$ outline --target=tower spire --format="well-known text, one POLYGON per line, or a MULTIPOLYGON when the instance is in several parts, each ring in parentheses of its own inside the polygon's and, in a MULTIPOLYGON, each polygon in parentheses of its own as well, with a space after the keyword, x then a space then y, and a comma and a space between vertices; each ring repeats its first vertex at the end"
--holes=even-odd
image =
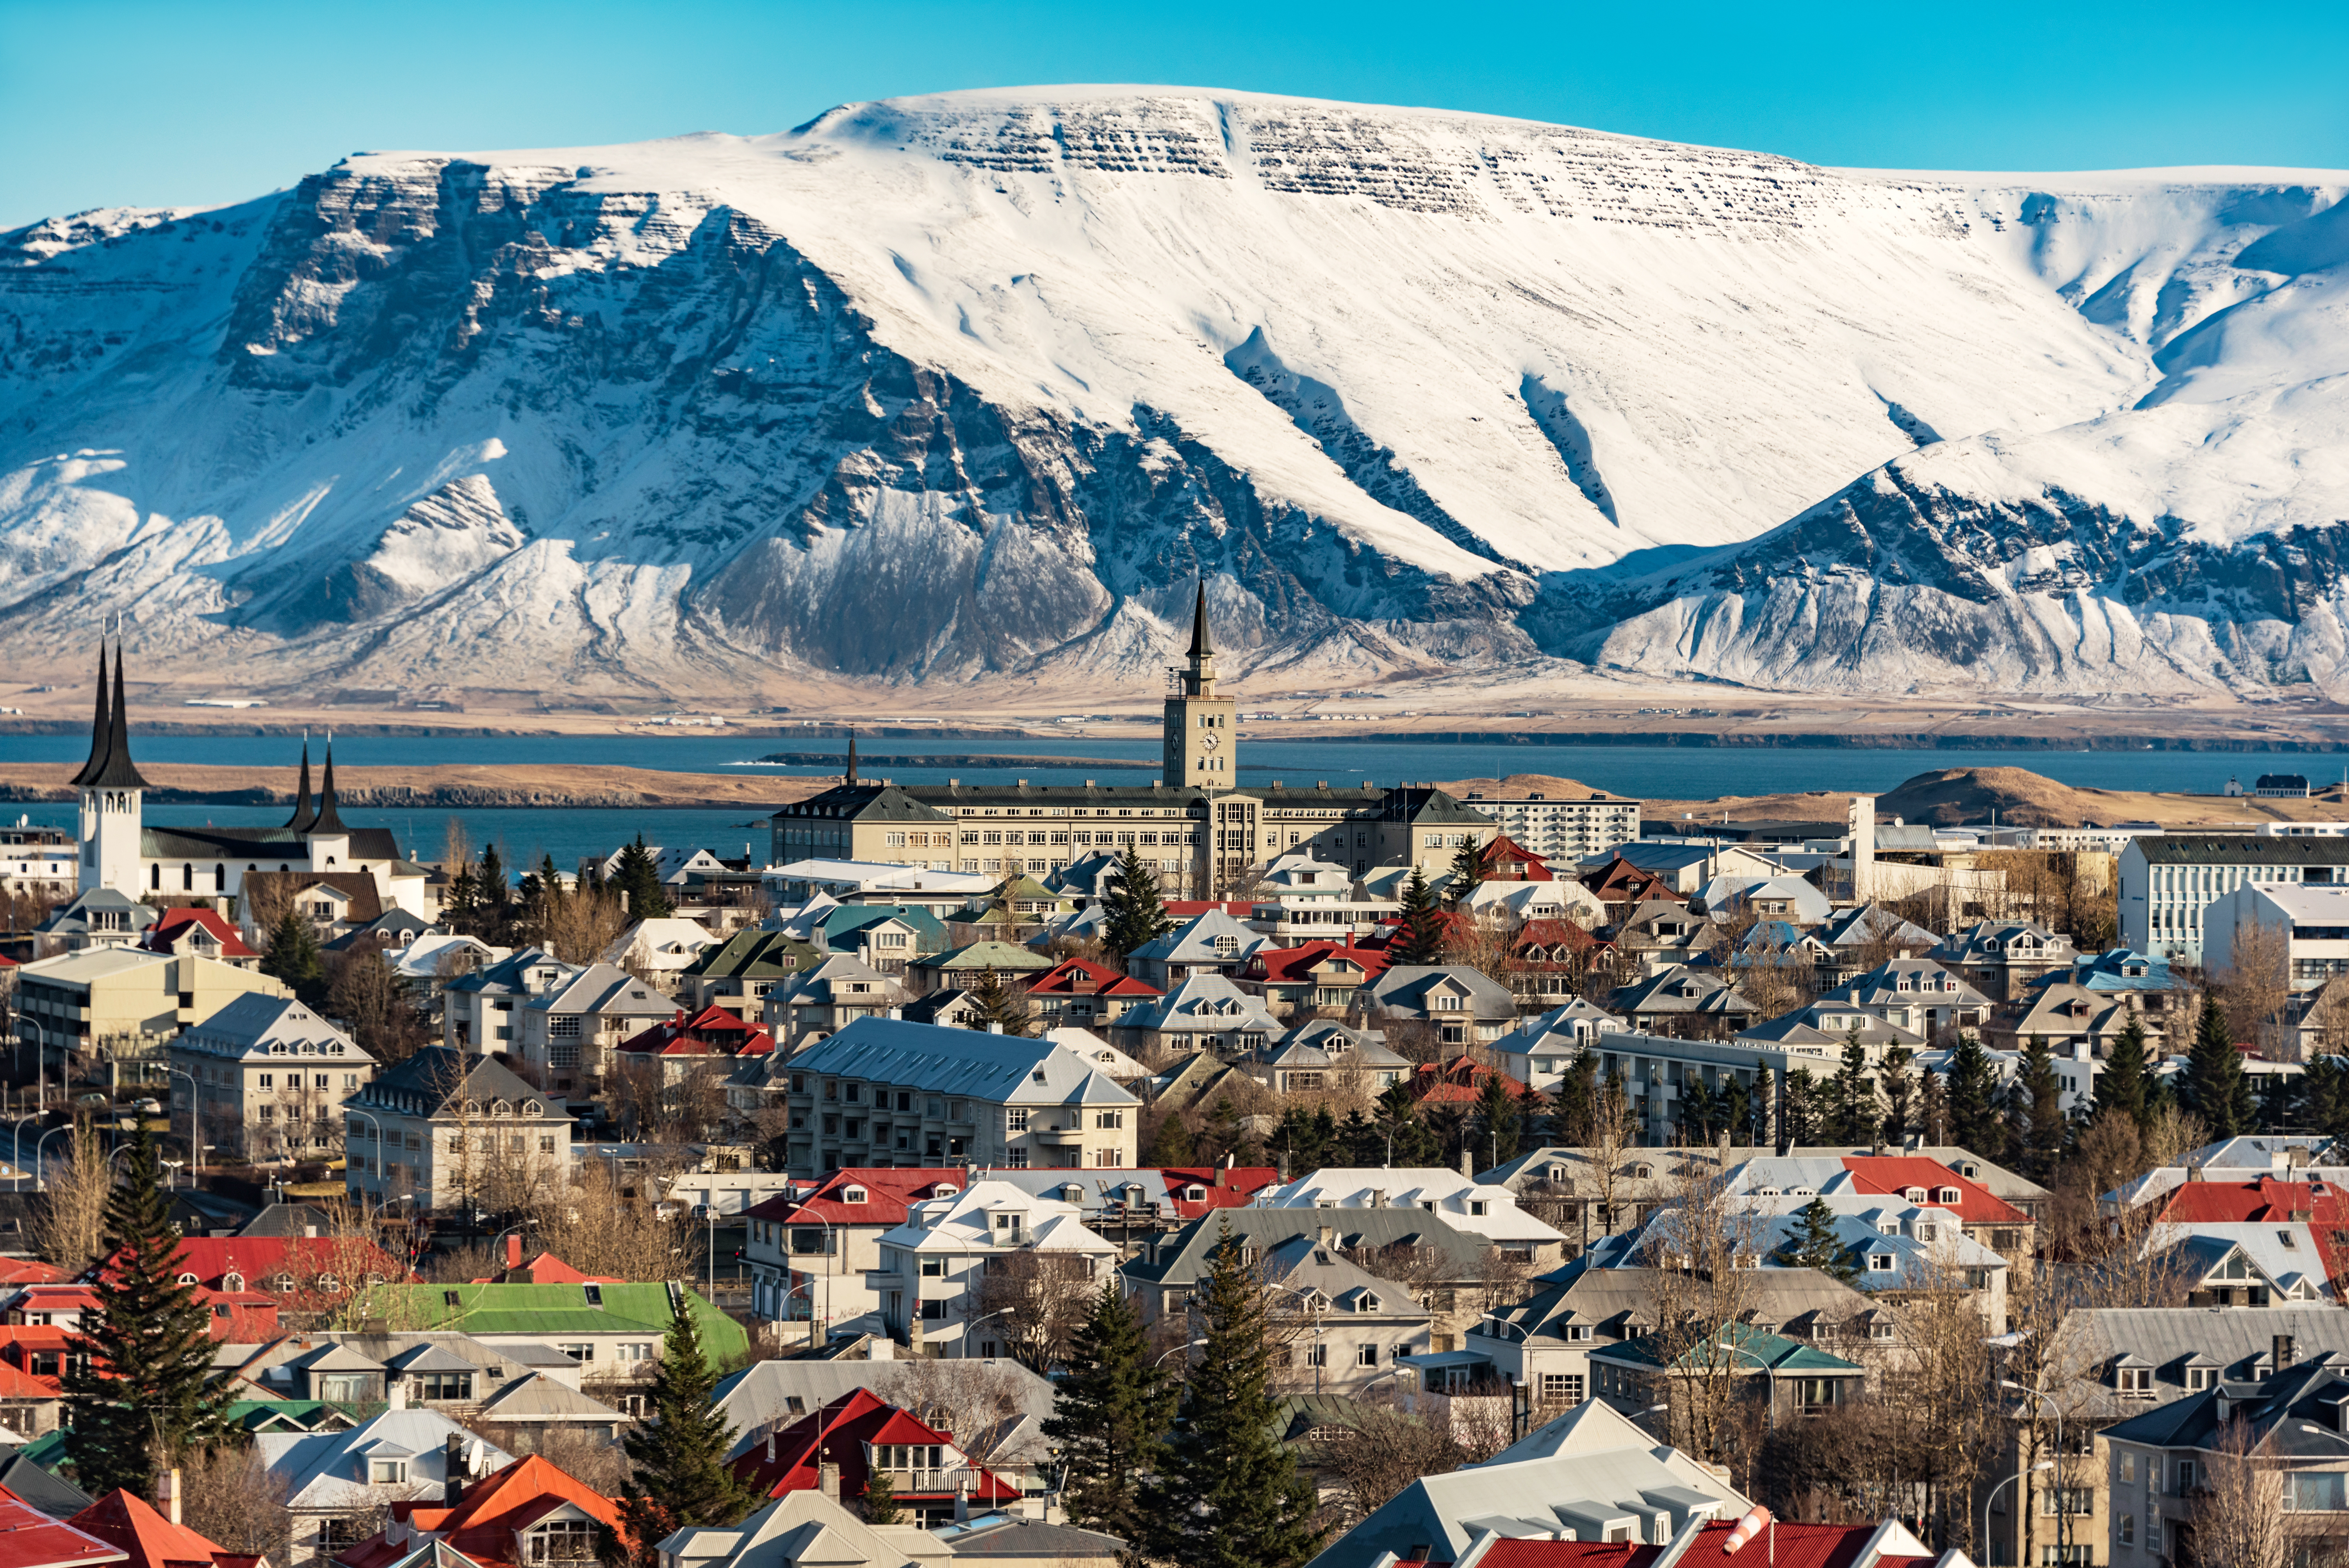
POLYGON ((121 644, 118 636, 110 714, 106 724, 107 747, 103 759, 81 780, 82 786, 119 789, 142 789, 150 787, 139 772, 130 754, 127 727, 127 702, 124 679, 126 660, 121 644))
POLYGON ((102 770, 109 740, 110 724, 105 639, 102 634, 98 670, 95 708, 90 752, 87 761, 70 782, 76 786, 88 785, 102 770))
POLYGON ((1194 660, 1213 657, 1215 651, 1213 646, 1208 621, 1203 575, 1198 581, 1195 599, 1194 633, 1188 655, 1194 660))
POLYGON ((848 749, 844 782, 850 784, 858 782, 857 769, 856 736, 852 725, 848 730, 848 749))
POLYGON ((349 830, 339 819, 332 755, 331 730, 327 738, 317 810, 307 830, 310 836, 347 835, 349 830))
POLYGON ((312 803, 311 776, 305 732, 302 749, 296 798, 294 813, 285 827, 296 833, 307 832, 316 815, 312 803))

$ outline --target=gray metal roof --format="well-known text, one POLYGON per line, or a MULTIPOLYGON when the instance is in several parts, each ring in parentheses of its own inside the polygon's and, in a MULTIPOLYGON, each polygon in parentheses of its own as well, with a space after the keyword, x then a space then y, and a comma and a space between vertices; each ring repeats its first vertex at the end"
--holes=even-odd
POLYGON ((1348 1209, 1342 1210, 1239 1208, 1221 1210, 1203 1216, 1172 1235, 1158 1238, 1144 1261, 1126 1264, 1122 1270, 1131 1281, 1163 1286, 1187 1286, 1202 1276, 1225 1236, 1265 1253, 1297 1238, 1314 1239, 1326 1228, 1336 1248, 1355 1253, 1403 1243, 1442 1250, 1459 1279, 1478 1277, 1488 1237, 1457 1229, 1434 1212, 1391 1209, 1348 1209))
POLYGON ((2173 834, 2147 835, 2134 839, 2124 853, 2137 852, 2150 865, 2193 864, 2336 865, 2349 864, 2349 836, 2266 837, 2247 833, 2173 834))
POLYGON ((856 1018, 835 1034, 780 1064, 779 1070, 829 1075, 976 1099, 997 1104, 1139 1104, 1138 1099, 1064 1045, 869 1016, 856 1018))

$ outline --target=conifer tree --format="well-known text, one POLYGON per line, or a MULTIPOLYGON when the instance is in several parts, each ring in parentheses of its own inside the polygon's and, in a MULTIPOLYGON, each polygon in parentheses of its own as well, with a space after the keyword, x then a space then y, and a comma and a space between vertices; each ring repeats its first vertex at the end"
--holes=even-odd
POLYGON ((2301 1083, 2297 1078, 2279 1073, 2266 1075, 2260 1088, 2257 1109, 2259 1130, 2264 1132, 2276 1133, 2295 1130, 2300 1119, 2301 1083))
POLYGON ((1878 1065, 1878 1086, 1884 1108, 1879 1130, 1883 1141, 1897 1148, 1904 1142, 1911 1130, 1914 1109, 1914 1088, 1908 1071, 1914 1055, 1904 1046, 1895 1044, 1888 1047, 1878 1065))
POLYGON ((1440 1138, 1418 1115, 1418 1106, 1407 1084, 1396 1083, 1381 1092, 1377 1102, 1376 1130, 1381 1153, 1379 1162, 1401 1168, 1426 1166, 1441 1157, 1440 1138))
POLYGON ((1106 873, 1102 940, 1105 948, 1123 961, 1142 946, 1172 930, 1174 923, 1165 910, 1155 872, 1131 846, 1123 851, 1112 870, 1106 873))
POLYGON ((1227 1232, 1215 1251, 1197 1305, 1205 1342, 1184 1386, 1177 1421, 1155 1475, 1143 1490, 1143 1543, 1154 1556, 1191 1568, 1297 1568, 1314 1555, 1323 1533, 1315 1527, 1316 1498, 1312 1481, 1299 1475, 1275 1424, 1276 1404, 1268 1386, 1271 1357, 1262 1288, 1227 1232))
POLYGON ((1089 1318, 1071 1338, 1066 1378, 1061 1383, 1053 1415, 1040 1429, 1059 1448, 1065 1469, 1062 1499, 1072 1522, 1136 1542, 1147 1527, 1141 1509, 1143 1480, 1158 1468, 1176 1407, 1176 1392, 1149 1349, 1140 1317, 1113 1274, 1105 1281, 1089 1318))
POLYGON ((1444 923, 1436 908, 1424 874, 1415 864, 1402 892, 1400 926, 1392 940, 1392 964, 1402 965, 1438 965, 1444 961, 1444 923))
POLYGON ((1795 1214, 1796 1228, 1777 1253, 1787 1266, 1814 1269, 1848 1284, 1858 1275, 1835 1230, 1835 1215, 1823 1198, 1816 1197, 1795 1214))
POLYGON ((480 859, 480 869, 477 883, 477 894, 482 913, 492 922, 502 919, 512 892, 500 852, 494 844, 483 845, 480 859))
POLYGON ((2018 1074, 2008 1092, 2013 1146, 2019 1150, 2026 1171, 2037 1177, 2050 1174, 2063 1152, 2068 1126, 2060 1107, 2061 1087, 2044 1037, 2032 1036, 2024 1050, 2018 1074))
POLYGON ((1949 1118, 1947 1096, 1942 1078, 1929 1066, 1920 1072, 1917 1124, 1924 1143, 1929 1146, 1941 1146, 1949 1142, 1949 1118))
POLYGON ((1781 1117, 1784 1126, 1784 1140, 1789 1147, 1800 1147, 1818 1142, 1818 1088, 1807 1068, 1785 1069, 1781 1117))
POLYGON ((863 1501, 864 1518, 870 1524, 894 1524, 900 1522, 902 1514, 895 1501, 895 1483, 892 1472, 876 1465, 868 1468, 863 1501))
POLYGON ((1997 1160, 2005 1150, 2005 1129, 1999 1113, 1999 1088, 1994 1069, 1978 1037, 1971 1031, 1962 1032, 1951 1058, 1947 1085, 1950 1140, 1985 1159, 1997 1160))
POLYGON ((321 948, 307 919, 293 907, 286 908, 271 930, 267 950, 258 966, 261 972, 283 982, 305 1006, 315 1007, 324 1001, 328 985, 321 948))
POLYGON ((636 1545, 637 1568, 656 1568, 657 1542, 682 1527, 692 1525, 729 1526, 737 1522, 761 1501, 755 1491, 742 1483, 725 1461, 736 1434, 731 1423, 711 1402, 718 1376, 704 1352, 699 1329, 688 1305, 681 1303, 674 1311, 649 1395, 656 1421, 633 1427, 622 1440, 634 1472, 623 1485, 619 1513, 636 1545))
POLYGON ((1462 907, 1481 881, 1481 847, 1471 834, 1456 851, 1449 869, 1449 880, 1445 888, 1445 899, 1455 910, 1462 907))
POLYGON ((1705 1087, 1701 1077, 1692 1075, 1681 1087, 1679 1119, 1682 1135, 1692 1144, 1710 1145, 1721 1113, 1716 1099, 1705 1087))
POLYGON ((212 1381, 211 1310, 179 1277, 179 1232, 169 1222, 169 1200, 160 1181, 159 1151, 143 1122, 128 1148, 121 1181, 108 1198, 101 1271, 93 1286, 98 1305, 71 1340, 63 1382, 74 1412, 65 1440, 79 1483, 99 1496, 119 1486, 140 1496, 152 1496, 157 1470, 178 1465, 189 1452, 228 1438, 224 1409, 233 1396, 227 1380, 212 1381))
POLYGON ((2195 1037, 2184 1072, 2186 1106, 2203 1121, 2210 1138, 2216 1141, 2252 1131, 2254 1114, 2253 1099, 2222 1010, 2211 992, 2203 993, 2195 1037))
POLYGON ((1488 1074, 1480 1090, 1477 1109, 1477 1152, 1491 1167, 1514 1160, 1521 1145, 1522 1114, 1518 1100, 1498 1071, 1488 1074))
POLYGON ((2147 1100, 2147 1068, 2145 1030, 2133 1015, 2112 1041, 2104 1070, 2095 1079, 2095 1110, 2099 1114, 2116 1110, 2130 1118, 2142 1130, 2150 1122, 2147 1100))
POLYGON ((1879 1122, 1873 1086, 1867 1078, 1867 1055, 1856 1025, 1847 1033, 1838 1070, 1828 1086, 1831 1109, 1826 1135, 1832 1143, 1857 1144, 1872 1141, 1879 1122))
MULTIPOLYGON (((659 879, 657 866, 640 831, 633 841, 622 847, 608 884, 612 890, 625 897, 628 920, 635 921, 668 917, 674 913, 674 904, 659 879)), ((484 850, 485 864, 491 851, 484 850)))
POLYGON ((986 967, 966 993, 974 1009, 971 1026, 983 1031, 998 1025, 1005 1036, 1025 1036, 1031 1022, 1024 998, 1004 985, 1000 976, 991 965, 986 967))
POLYGON ((1181 1114, 1171 1111, 1160 1124, 1153 1140, 1146 1162, 1154 1169, 1188 1167, 1195 1162, 1194 1146, 1189 1129, 1181 1114))

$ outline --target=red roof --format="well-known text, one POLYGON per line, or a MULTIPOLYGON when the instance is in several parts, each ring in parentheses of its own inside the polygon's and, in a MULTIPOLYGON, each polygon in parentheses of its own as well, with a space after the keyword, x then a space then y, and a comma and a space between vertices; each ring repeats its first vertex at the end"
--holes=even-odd
POLYGON ((1635 865, 1619 854, 1604 865, 1581 875, 1578 880, 1605 903, 1624 903, 1652 899, 1685 902, 1685 897, 1660 877, 1635 865))
POLYGON ((1512 950, 1521 954, 1529 948, 1564 946, 1578 951, 1603 951, 1612 944, 1568 920, 1539 918, 1526 921, 1511 940, 1512 950))
POLYGON ((67 1524, 117 1546, 126 1553, 129 1568, 165 1568, 165 1564, 190 1564, 208 1568, 221 1568, 233 1555, 192 1530, 171 1522, 148 1502, 119 1487, 67 1521, 67 1524))
POLYGON ((2030 1217, 1937 1161, 1922 1156, 1886 1156, 1845 1157, 1841 1163, 1853 1175, 1856 1191, 1871 1195, 1901 1196, 1909 1188, 1923 1188, 1935 1206, 1951 1209, 1963 1223, 2028 1224, 2030 1217), (1942 1203, 1936 1195, 1944 1188, 1955 1188, 1961 1195, 1955 1203, 1942 1203))
MULTIPOLYGON (((543 1458, 533 1454, 468 1485, 457 1506, 445 1507, 437 1500, 392 1502, 391 1513, 412 1532, 426 1532, 481 1564, 513 1563, 518 1535, 567 1503, 625 1535, 616 1503, 543 1458)), ((371 1568, 374 1546, 389 1544, 387 1532, 338 1556, 336 1561, 356 1568, 371 1568)), ((393 1548, 393 1556, 403 1556, 421 1543, 411 1538, 406 1545, 393 1548)))
POLYGON ((64 1278, 62 1272, 53 1265, 38 1259, 0 1258, 0 1284, 23 1284, 55 1283, 64 1278))
POLYGON ((1256 904, 1251 901, 1200 901, 1167 900, 1162 904, 1167 913, 1178 921, 1186 921, 1214 910, 1219 910, 1241 920, 1252 917, 1256 904))
POLYGON ((85 1565, 125 1561, 128 1553, 116 1544, 35 1510, 5 1487, 0 1487, 0 1568, 80 1568, 85 1565))
POLYGON ((1038 976, 1026 987, 1030 995, 1104 995, 1129 998, 1137 1002, 1161 995, 1160 990, 1108 966, 1072 956, 1038 976))
POLYGON ((61 1398, 61 1378, 36 1377, 4 1359, 0 1359, 0 1399, 39 1401, 61 1398))
POLYGON ((191 1274, 205 1295, 233 1304, 256 1305, 272 1302, 325 1305, 373 1274, 396 1283, 413 1280, 411 1270, 366 1237, 288 1237, 235 1236, 182 1238, 175 1253, 181 1274, 191 1274), (290 1287, 272 1284, 289 1274, 294 1281, 290 1287), (336 1290, 322 1289, 322 1282, 330 1275, 336 1290))
POLYGON ((1246 1207, 1257 1192, 1281 1182, 1281 1173, 1274 1167, 1173 1167, 1160 1168, 1177 1216, 1186 1221, 1220 1209, 1246 1207), (1203 1189, 1204 1197, 1195 1201, 1183 1194, 1192 1184, 1203 1189))
POLYGON ((236 929, 222 916, 212 908, 174 906, 164 910, 155 924, 145 933, 140 945, 151 951, 175 952, 178 944, 199 928, 209 934, 220 945, 220 957, 228 960, 259 957, 243 940, 236 929))
POLYGON ((493 1275, 469 1282, 475 1284, 619 1284, 627 1282, 617 1276, 588 1276, 545 1250, 525 1263, 522 1256, 522 1236, 516 1233, 505 1235, 506 1265, 493 1275))
POLYGON ((1505 835, 1496 835, 1479 854, 1477 862, 1481 875, 1497 881, 1545 882, 1557 880, 1547 866, 1546 858, 1525 849, 1505 835), (1495 874, 1503 870, 1514 871, 1516 874, 1505 876, 1495 874))
POLYGON ((2213 1181, 2206 1180, 2183 1182, 2169 1193, 2159 1216, 2162 1221, 2187 1223, 2203 1222, 2290 1222, 2297 1217, 2336 1224, 2349 1219, 2343 1210, 2340 1189, 2325 1181, 2283 1182, 2263 1176, 2252 1181, 2213 1181))
POLYGON ((1293 947, 1263 949, 1252 954, 1240 977, 1247 980, 1278 984, 1298 984, 1311 979, 1308 972, 1312 966, 1335 957, 1350 960, 1362 968, 1364 982, 1378 976, 1389 964, 1389 954, 1383 950, 1352 946, 1337 941, 1315 940, 1293 947))
POLYGON ((1424 1063, 1415 1069, 1410 1092, 1422 1102, 1469 1104, 1480 1099, 1486 1080, 1498 1077, 1513 1098, 1524 1098, 1527 1085, 1502 1070, 1479 1064, 1464 1056, 1444 1063, 1424 1063))
MULTIPOLYGON (((868 1480, 867 1444, 954 1447, 953 1434, 937 1429, 860 1387, 774 1434, 771 1442, 755 1444, 731 1466, 737 1475, 769 1498, 819 1486, 819 1465, 827 1457, 840 1466, 840 1493, 843 1498, 862 1498, 868 1480)), ((1006 1502, 1020 1497, 1020 1491, 981 1467, 969 1466, 975 1479, 968 1493, 973 1502, 1006 1502)), ((918 1464, 919 1469, 957 1469, 955 1461, 941 1454, 941 1465, 918 1464)), ((897 1493, 902 1498, 942 1494, 907 1489, 897 1493)))
POLYGON ((801 1194, 777 1194, 745 1211, 745 1218, 783 1224, 878 1225, 890 1228, 906 1222, 911 1202, 940 1195, 940 1187, 957 1193, 968 1184, 968 1173, 961 1167, 897 1169, 853 1168, 833 1171, 813 1188, 801 1194), (852 1186, 864 1190, 865 1201, 851 1204, 841 1196, 852 1186))
POLYGON ((671 1019, 659 1023, 620 1043, 619 1051, 666 1056, 724 1055, 731 1057, 771 1055, 776 1045, 766 1030, 714 1004, 690 1018, 680 1009, 671 1019))
MULTIPOLYGON (((1728 1567, 1741 1558, 1748 1560, 1739 1568, 1852 1568, 1881 1525, 1848 1525, 1775 1523, 1733 1557, 1723 1557, 1719 1542, 1735 1527, 1732 1522, 1705 1524, 1680 1560, 1685 1564, 1728 1567)), ((1645 1568, 1664 1553, 1664 1544, 1643 1545, 1627 1542, 1502 1540, 1495 1541, 1480 1562, 1480 1568, 1645 1568)))

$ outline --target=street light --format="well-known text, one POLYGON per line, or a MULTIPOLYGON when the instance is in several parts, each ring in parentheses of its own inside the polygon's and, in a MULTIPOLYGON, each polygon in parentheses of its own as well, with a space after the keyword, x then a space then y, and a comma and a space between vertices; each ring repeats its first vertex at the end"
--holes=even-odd
POLYGON ((971 1330, 978 1324, 997 1316, 1010 1315, 1019 1309, 1007 1308, 992 1311, 978 1317, 966 1320, 962 1326, 962 1339, 963 1359, 969 1359, 969 1345, 971 1330))
POLYGON ((47 1190, 43 1174, 43 1151, 49 1138, 72 1130, 71 1123, 44 1132, 36 1140, 35 1163, 36 1193, 47 1190))
POLYGON ((201 1112, 200 1089, 197 1081, 187 1070, 167 1067, 167 1075, 186 1079, 191 1084, 191 1145, 195 1171, 200 1174, 202 1170, 201 1112))
POLYGON ((1167 1350, 1154 1360, 1153 1367, 1160 1366, 1172 1356, 1202 1346, 1208 1342, 1202 1338, 1189 1341, 1167 1350))
MULTIPOLYGON (((346 1101, 343 1108, 347 1115, 366 1118, 375 1129, 375 1149, 372 1170, 369 1173, 380 1182, 385 1170, 383 1157, 384 1135, 379 1121, 374 1114, 357 1108, 346 1101)), ((349 1140, 347 1132, 346 1144, 346 1164, 347 1177, 349 1162, 349 1140)), ((386 1207, 392 1201, 388 1194, 383 1201, 386 1207)))
POLYGON ((164 1159, 160 1161, 167 1170, 167 1191, 176 1189, 176 1171, 186 1162, 179 1160, 164 1159))
MULTIPOLYGON (((1985 1501, 1984 1507, 1982 1537, 1985 1552, 1989 1550, 1990 1522, 1990 1513, 1999 1491, 2017 1480, 2019 1475, 2010 1475, 2003 1478, 1994 1485, 1985 1501)), ((2049 1470, 2054 1469, 2053 1460, 2041 1460, 2030 1468, 2032 1472, 2049 1470)))
MULTIPOLYGON (((2055 1449, 2059 1462, 2064 1451, 2062 1408, 2044 1392, 2003 1378, 1999 1381, 2001 1387, 2047 1401, 2054 1413, 2056 1435, 2055 1449)), ((2057 1476, 2055 1524, 2057 1538, 2058 1558, 2063 1561, 2066 1534, 2066 1499, 2060 1469, 2057 1476)))

